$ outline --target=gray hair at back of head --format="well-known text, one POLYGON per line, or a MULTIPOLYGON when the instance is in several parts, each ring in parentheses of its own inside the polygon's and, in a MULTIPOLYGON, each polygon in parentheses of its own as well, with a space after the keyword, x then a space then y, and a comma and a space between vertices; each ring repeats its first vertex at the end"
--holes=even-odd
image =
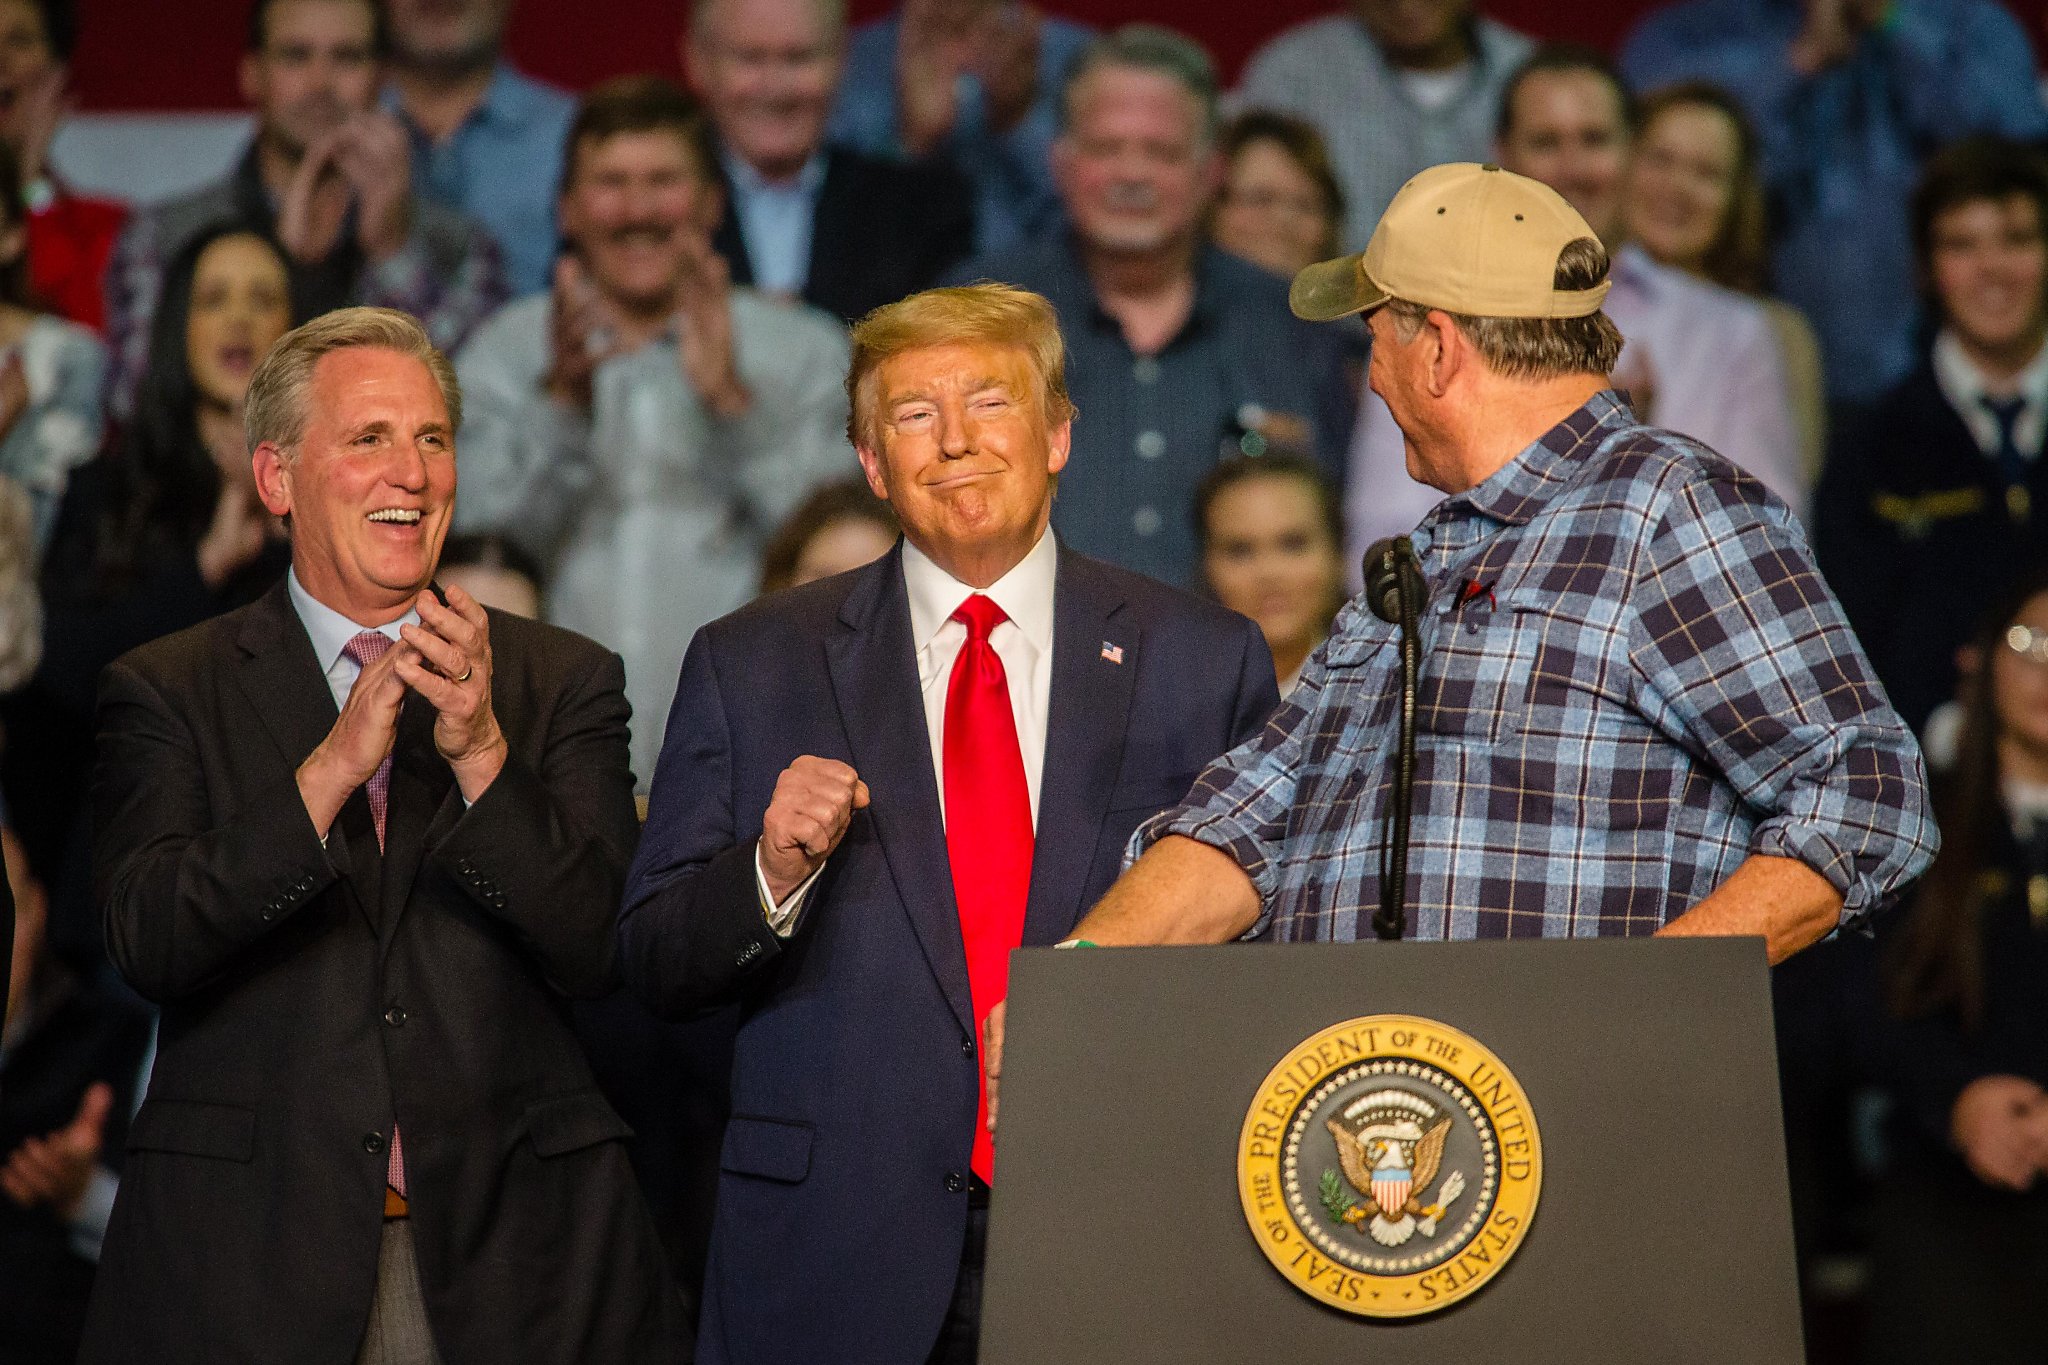
POLYGON ((245 439, 250 453, 266 442, 276 445, 289 460, 303 436, 308 419, 308 395, 314 370, 322 357, 336 351, 359 348, 382 348, 420 361, 436 381, 448 412, 450 432, 460 431, 462 397, 453 367, 416 319, 398 309, 353 307, 330 311, 288 332, 267 352, 251 379, 244 404, 245 439))
POLYGON ((1219 122, 1219 87, 1215 66, 1208 52, 1198 42, 1174 30, 1158 25, 1132 22, 1094 40, 1075 57, 1066 70, 1058 104, 1059 129, 1063 134, 1072 127, 1074 91, 1086 77, 1106 67, 1162 73, 1182 86, 1194 98, 1200 111, 1200 138, 1205 147, 1214 144, 1219 122))

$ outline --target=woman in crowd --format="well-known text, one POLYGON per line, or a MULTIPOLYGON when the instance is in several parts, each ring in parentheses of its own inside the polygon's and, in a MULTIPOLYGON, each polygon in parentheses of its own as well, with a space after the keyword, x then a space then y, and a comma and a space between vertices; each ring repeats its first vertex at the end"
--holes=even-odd
POLYGON ((763 551, 761 591, 765 593, 798 586, 859 567, 877 559, 894 545, 900 531, 889 504, 875 497, 863 480, 855 478, 822 486, 795 509, 770 538, 763 551))
POLYGON ((1740 106, 1719 86, 1689 81, 1653 93, 1642 102, 1640 130, 1628 174, 1623 210, 1625 231, 1645 252, 1660 263, 1758 299, 1766 309, 1776 332, 1801 441, 1809 487, 1818 479, 1825 438, 1825 404, 1818 344, 1809 322, 1794 307, 1763 295, 1767 263, 1765 207, 1755 134, 1740 106))
POLYGON ((1970 647, 1976 662, 1963 685, 1962 737, 1955 769, 1935 787, 1943 848, 1892 931, 1881 930, 1885 1016, 1876 1032, 1878 1077, 1894 1097, 1894 1143, 1876 1209, 1870 1340, 1875 1361, 1968 1360, 1974 1365, 2040 1359, 2048 1312, 2038 1288, 2048 1281, 2048 989, 2048 571, 2036 571, 1994 610, 1970 647))
MULTIPOLYGON (((91 458, 102 440, 100 398, 106 358, 98 341, 87 329, 36 308, 30 286, 28 270, 28 223, 15 156, 0 138, 0 475, 15 480, 29 495, 36 546, 45 544, 71 471, 91 458)), ((6 14, 13 0, 0 0, 0 50, 4 50, 6 14)))
POLYGON ((53 939, 66 951, 98 942, 86 892, 84 798, 92 759, 93 701, 98 675, 107 664, 133 647, 254 599, 281 575, 290 559, 281 526, 260 506, 242 430, 241 404, 256 363, 293 322, 284 256, 275 243, 243 227, 221 226, 202 234, 172 262, 153 326, 151 356, 133 423, 71 480, 43 567, 45 658, 29 686, 0 705, 9 740, 0 767, 25 842, 53 895, 53 939))
POLYGON ((1344 199, 1320 133, 1305 121, 1272 111, 1254 108, 1239 115, 1223 128, 1218 136, 1225 167, 1223 187, 1211 215, 1210 232, 1217 246, 1290 280, 1302 267, 1340 254, 1338 236, 1344 213, 1344 199))
POLYGON ((1284 453, 1258 457, 1236 456, 1217 464, 1197 490, 1194 512, 1205 581, 1218 601, 1258 623, 1273 655, 1281 694, 1292 688, 1312 651, 1325 640, 1345 596, 1341 557, 1344 538, 1338 501, 1316 466, 1302 457, 1284 453))

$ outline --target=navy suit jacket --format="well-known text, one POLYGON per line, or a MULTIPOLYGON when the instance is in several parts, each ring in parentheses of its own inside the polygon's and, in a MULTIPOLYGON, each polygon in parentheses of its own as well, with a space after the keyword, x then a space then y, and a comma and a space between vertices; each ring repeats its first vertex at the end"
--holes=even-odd
MULTIPOLYGON (((761 600, 700 630, 686 656, 620 925, 623 971, 654 1009, 672 1015, 736 1000, 742 1009, 699 1344, 700 1363, 890 1365, 924 1361, 935 1342, 955 1285, 968 1215, 967 1174, 977 1106, 977 1041, 918 676, 900 548, 865 568, 761 600), (795 935, 783 942, 766 925, 755 880, 754 849, 778 774, 806 753, 852 764, 872 791, 810 891, 795 935)), ((1119 873, 1125 840, 1142 820, 1182 798, 1205 763, 1253 734, 1278 705, 1270 653, 1253 624, 1211 603, 1061 548, 1057 567, 1050 708, 1024 944, 1059 942, 1119 873)))

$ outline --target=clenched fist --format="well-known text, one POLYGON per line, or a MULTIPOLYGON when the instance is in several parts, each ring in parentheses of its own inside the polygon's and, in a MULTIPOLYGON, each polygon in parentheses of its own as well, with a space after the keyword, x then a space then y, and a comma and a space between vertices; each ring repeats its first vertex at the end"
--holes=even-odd
POLYGON ((869 789, 852 767, 840 761, 805 755, 798 758, 780 774, 764 818, 759 847, 760 867, 775 903, 779 905, 822 864, 844 836, 854 811, 869 805, 869 789))

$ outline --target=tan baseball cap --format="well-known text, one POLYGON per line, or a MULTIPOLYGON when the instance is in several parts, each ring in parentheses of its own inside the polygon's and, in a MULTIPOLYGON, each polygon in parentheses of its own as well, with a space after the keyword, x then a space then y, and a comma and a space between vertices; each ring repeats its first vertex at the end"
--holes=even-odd
POLYGON ((1580 214, 1549 186, 1491 165, 1451 162, 1422 171, 1405 183, 1386 209, 1364 251, 1306 267, 1295 276, 1289 293, 1292 312, 1306 320, 1327 321, 1373 309, 1393 298, 1472 317, 1561 318, 1588 316, 1599 309, 1610 288, 1608 279, 1584 290, 1557 290, 1553 285, 1558 254, 1573 240, 1598 237, 1580 214))

